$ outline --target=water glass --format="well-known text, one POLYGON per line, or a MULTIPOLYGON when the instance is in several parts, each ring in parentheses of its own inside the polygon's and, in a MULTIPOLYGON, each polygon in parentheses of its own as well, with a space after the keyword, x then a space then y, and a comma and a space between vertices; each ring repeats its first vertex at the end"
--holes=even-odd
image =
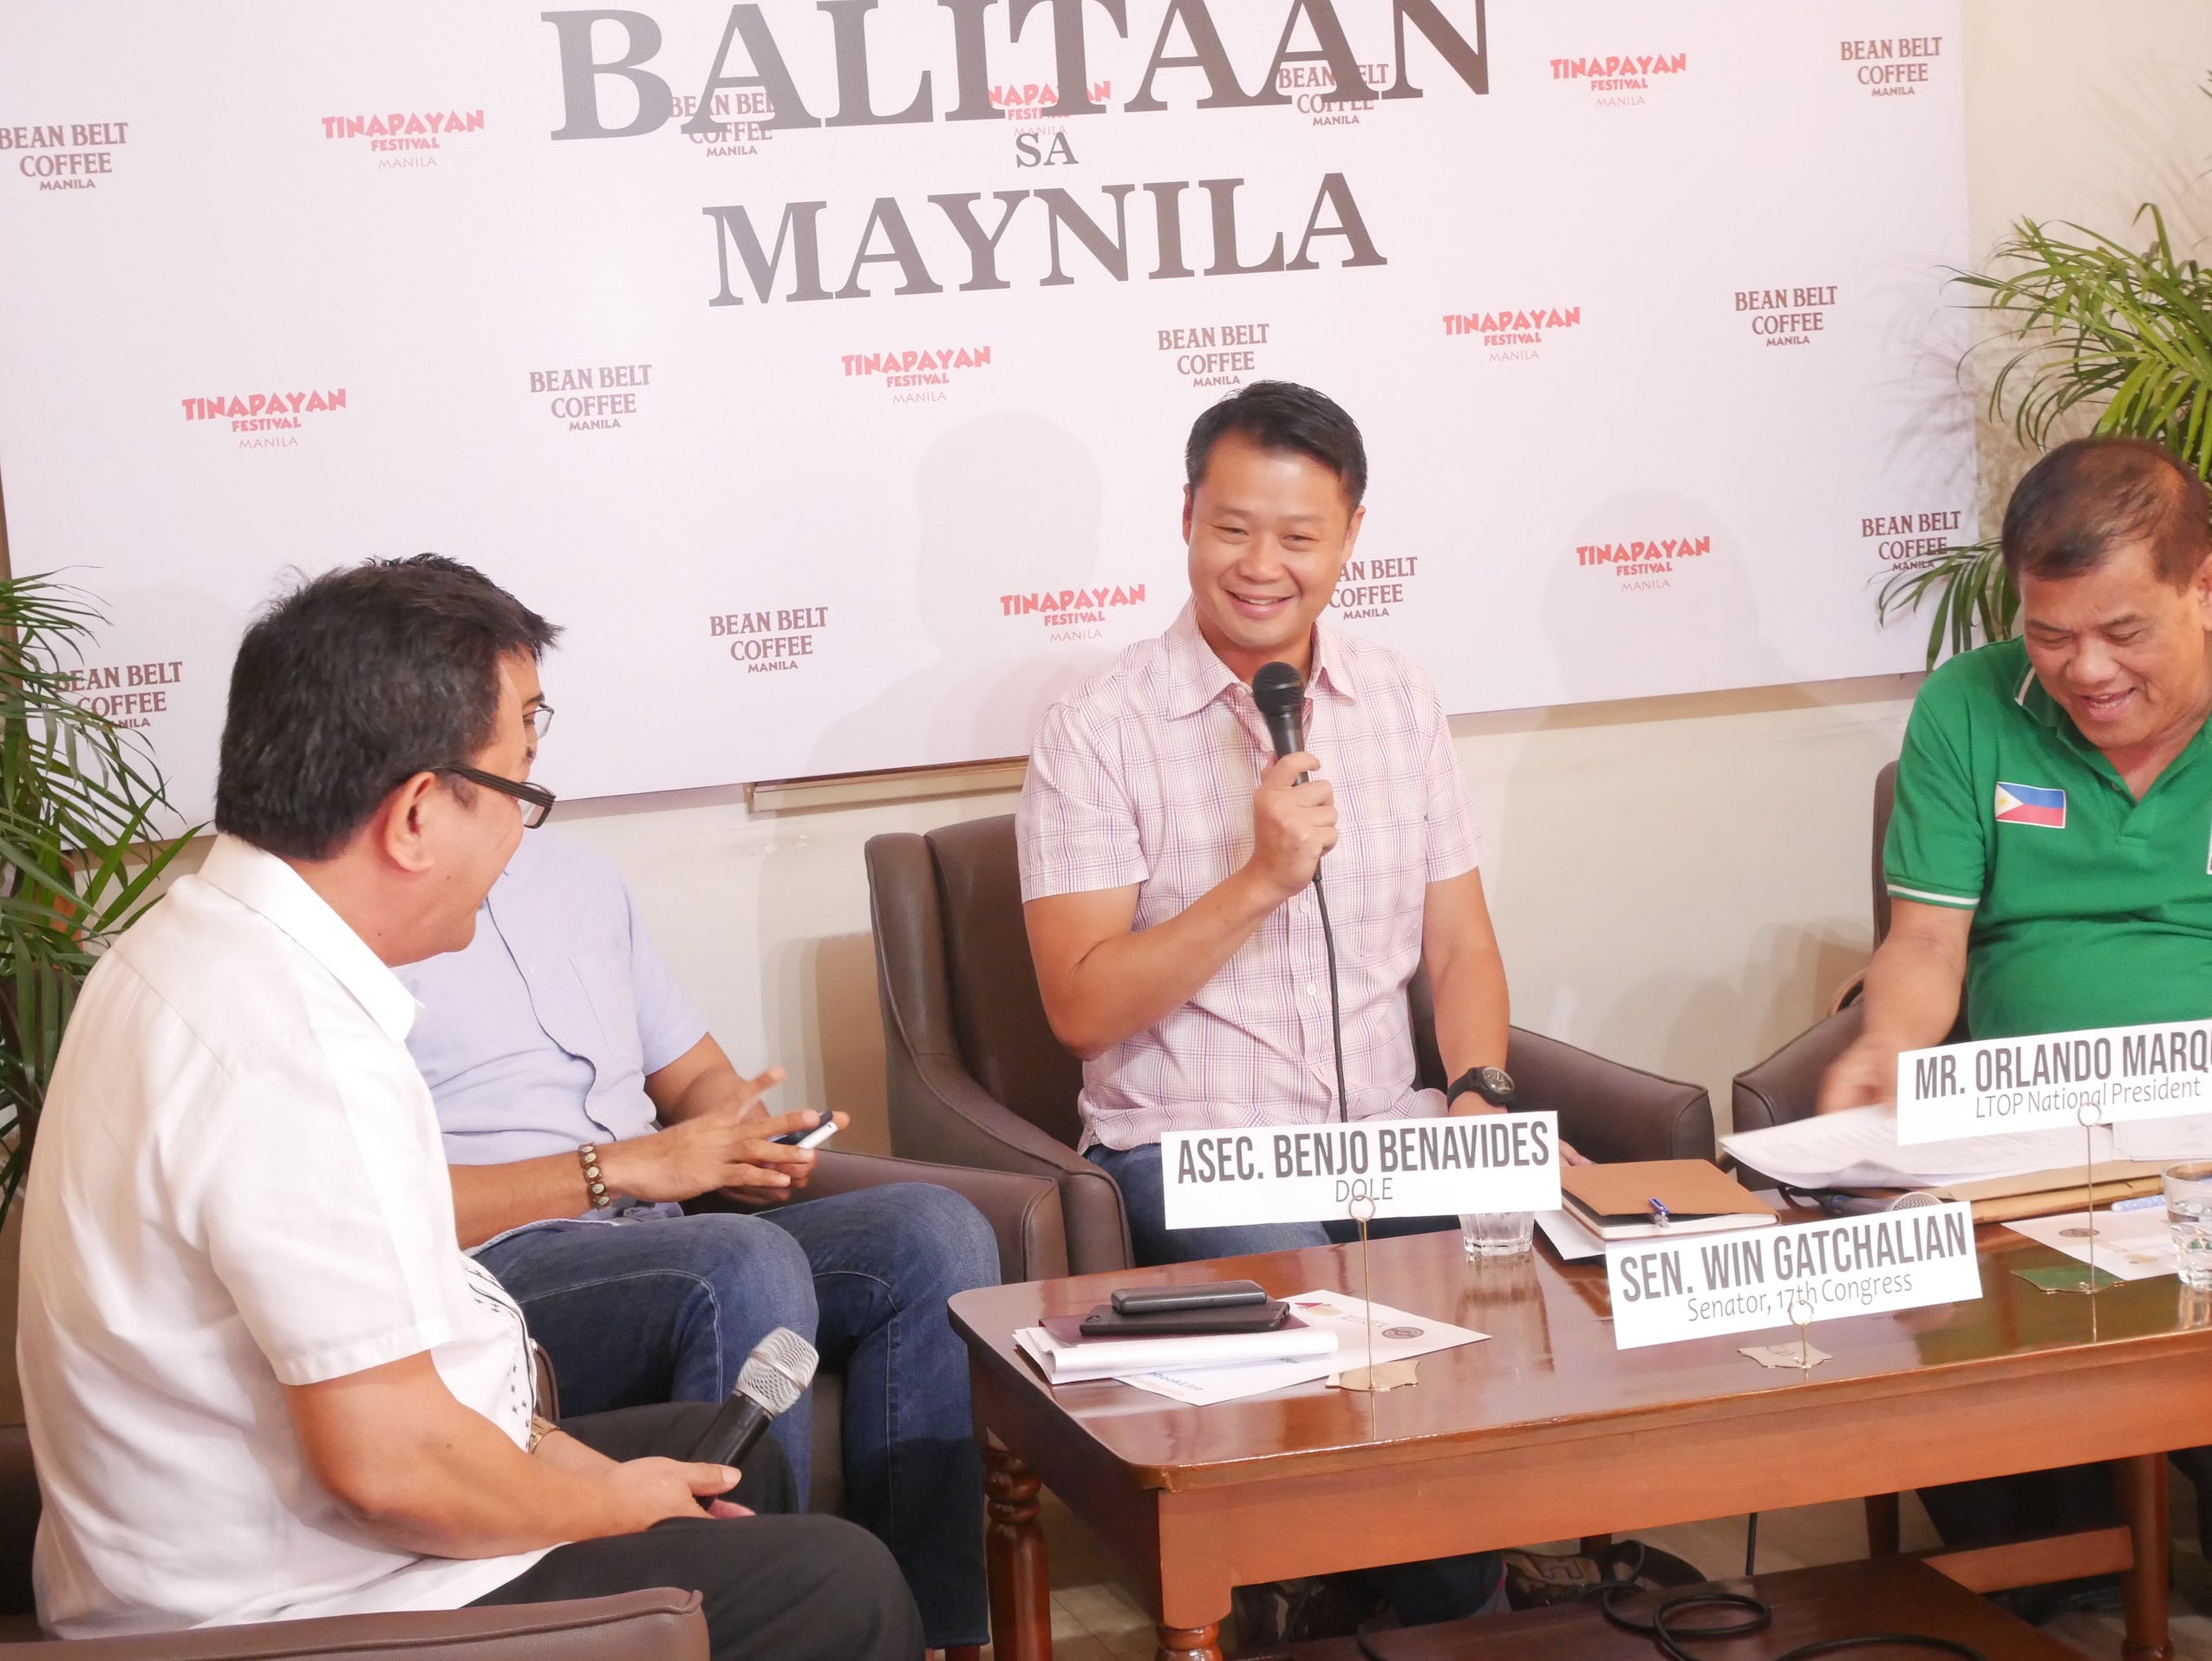
POLYGON ((2175 1246, 2180 1281, 2184 1287, 2212 1291, 2212 1162, 2194 1162, 2170 1167, 2162 1174, 2167 1215, 2175 1246))
POLYGON ((1534 1227, 1534 1213, 1528 1212, 1493 1214, 1464 1214, 1460 1215, 1465 1251, 1469 1260, 1521 1256, 1530 1252, 1534 1227))

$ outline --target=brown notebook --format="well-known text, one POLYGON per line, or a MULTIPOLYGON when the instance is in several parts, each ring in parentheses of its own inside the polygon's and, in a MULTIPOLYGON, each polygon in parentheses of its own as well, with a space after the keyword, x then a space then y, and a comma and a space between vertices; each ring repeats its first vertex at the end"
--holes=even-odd
POLYGON ((1661 1232, 1649 1202, 1657 1198, 1666 1208, 1671 1221, 1667 1233, 1706 1232, 1759 1226, 1776 1221, 1773 1209, 1708 1160, 1667 1160, 1569 1167, 1561 1173, 1565 1208, 1584 1227, 1605 1239, 1635 1238, 1661 1232))

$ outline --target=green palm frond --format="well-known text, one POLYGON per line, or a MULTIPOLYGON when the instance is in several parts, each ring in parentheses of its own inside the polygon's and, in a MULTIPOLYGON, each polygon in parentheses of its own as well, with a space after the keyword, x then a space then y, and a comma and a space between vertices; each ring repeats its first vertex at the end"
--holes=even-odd
POLYGON ((140 915, 161 875, 190 837, 161 834, 171 815, 159 768, 140 737, 75 701, 76 681, 103 617, 89 596, 42 575, 0 580, 0 1219, 3 1219, 20 1187, 64 1027, 81 986, 101 950, 140 915))
MULTIPOLYGON (((1954 273, 1953 281, 1979 296, 1973 304, 2002 323, 1996 339, 1981 348, 2001 353, 1988 393, 1988 410, 2029 449, 2046 448, 2074 413, 2094 411, 2093 432, 2145 438, 2165 445, 2201 475, 2212 479, 2212 280, 2198 260, 2176 254, 2162 210, 2145 203, 2136 218, 2151 234, 2141 250, 2075 225, 2022 220, 1993 252, 1989 271, 1954 273)), ((1878 603, 1883 619, 1933 603, 1927 661, 2013 634, 2019 597, 1992 543, 1951 549, 1922 570, 1895 575, 1883 584, 1878 603)))

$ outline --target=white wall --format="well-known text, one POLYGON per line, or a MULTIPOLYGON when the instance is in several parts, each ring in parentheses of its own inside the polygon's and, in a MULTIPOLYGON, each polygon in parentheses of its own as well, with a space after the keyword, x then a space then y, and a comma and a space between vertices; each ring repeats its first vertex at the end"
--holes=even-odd
MULTIPOLYGON (((1868 819, 1872 775, 1896 751, 1917 676, 1467 717, 1452 724, 1462 768, 1491 837, 1487 880, 1521 1023, 1628 1062, 1706 1085, 1726 1125, 1728 1078, 1817 1018, 1864 958, 1870 940, 1868 819)), ((785 1065, 786 1103, 852 1111, 857 1150, 889 1146, 862 848, 870 836, 1012 811, 1004 792, 868 806, 754 813, 734 789, 564 805, 560 821, 620 863, 661 945, 741 1065, 785 1065)), ((2212 5, 2199 0, 1965 0, 1972 239, 1978 259, 2020 216, 2078 220, 2121 236, 2141 200, 2166 204, 2171 224, 2192 235, 2212 194, 2199 180, 2212 166, 2212 5)), ((1998 504, 2023 463, 2002 433, 1985 432, 1985 498, 1998 504)))
MULTIPOLYGON (((1728 1078, 1810 1022, 1863 959, 1870 939, 1867 832, 1871 777, 1896 752, 1915 676, 1469 718, 1453 723, 1461 765, 1493 837, 1489 880, 1520 1022, 1627 1061, 1706 1085, 1725 1117, 1728 1078)), ((881 1054, 861 848, 871 835, 1011 811, 1007 794, 754 816, 734 790, 577 805, 562 818, 623 865, 656 933, 730 1050, 747 1065, 779 1060, 792 1072, 786 1101, 855 1112, 854 1147, 884 1147, 881 1054)), ((1967 57, 1974 246, 1978 258, 2019 216, 2078 219, 2119 234, 2138 201, 2202 197, 2194 181, 2212 164, 2212 102, 2198 90, 2212 70, 2212 5, 2189 0, 1967 0, 1967 57)), ((2000 434, 1988 434, 1984 453, 1993 501, 2021 465, 2000 434)))

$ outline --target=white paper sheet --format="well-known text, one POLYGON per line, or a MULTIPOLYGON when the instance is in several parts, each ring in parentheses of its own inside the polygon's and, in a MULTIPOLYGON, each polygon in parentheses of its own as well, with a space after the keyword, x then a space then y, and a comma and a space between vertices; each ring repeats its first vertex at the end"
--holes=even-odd
MULTIPOLYGON (((2123 1280, 2134 1280, 2177 1273, 2177 1262, 2170 1230, 2163 1203, 2156 1207, 2128 1211, 2096 1212, 2094 1266, 2123 1280)), ((2083 1263, 2091 1262, 2091 1241, 2085 1232, 2091 1214, 2077 1212, 2014 1221, 2005 1225, 2010 1229, 2052 1247, 2083 1263)))
POLYGON ((1184 1371, 1323 1358, 1338 1346, 1337 1335, 1307 1319, 1303 1326, 1265 1332, 1174 1335, 1145 1339, 1095 1340, 1075 1345, 1062 1344, 1041 1326, 1021 1329, 1015 1337, 1054 1383, 1073 1383, 1168 1367, 1184 1371))
POLYGON ((2212 1115, 2196 1115, 2189 1117, 2123 1123, 2115 1128, 2115 1143, 2123 1159, 2170 1163, 2212 1159, 2212 1115))
MULTIPOLYGON (((2085 1135, 2078 1128, 2012 1134, 1902 1146, 1896 1141, 1896 1117, 1887 1110, 1863 1107, 1722 1137, 1721 1146, 1741 1163, 1786 1183, 1810 1188, 1893 1188, 1933 1186, 1952 1182, 2011 1176, 2046 1170, 2080 1169, 2085 1156, 2085 1135)), ((2119 1158, 2111 1129, 2098 1126, 2086 1137, 2088 1149, 2098 1163, 2119 1158)))
POLYGON ((1563 1261, 1579 1261, 1600 1259, 1604 1255, 1604 1241, 1563 1210, 1536 1213, 1536 1221, 1563 1261))

